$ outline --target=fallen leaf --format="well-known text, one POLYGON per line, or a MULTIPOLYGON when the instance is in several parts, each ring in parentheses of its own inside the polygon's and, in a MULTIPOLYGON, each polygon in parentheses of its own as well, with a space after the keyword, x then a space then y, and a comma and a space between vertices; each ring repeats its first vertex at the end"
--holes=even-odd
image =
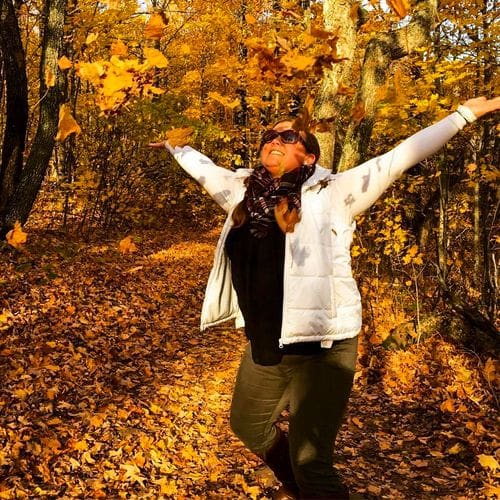
POLYGON ((133 253, 137 251, 137 247, 133 241, 132 236, 128 236, 124 238, 119 242, 119 250, 121 254, 133 253))
POLYGON ((27 233, 24 232, 21 225, 19 221, 15 221, 14 228, 7 233, 6 238, 8 244, 16 248, 18 248, 22 245, 26 243, 27 239, 27 233))
POLYGON ((499 464, 495 457, 491 455, 486 455, 482 454, 477 456, 478 459, 480 464, 485 468, 489 468, 490 469, 494 472, 499 468, 499 464))

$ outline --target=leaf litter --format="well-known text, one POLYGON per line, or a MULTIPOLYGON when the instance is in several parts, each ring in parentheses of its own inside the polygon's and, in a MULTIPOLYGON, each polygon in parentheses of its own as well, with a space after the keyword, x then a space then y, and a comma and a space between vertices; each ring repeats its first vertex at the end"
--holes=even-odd
MULTIPOLYGON (((199 333, 199 313, 217 234, 177 228, 170 231, 124 235, 112 241, 89 244, 34 230, 22 252, 6 246, 0 249, 0 378, 0 498, 146 498, 205 499, 269 498, 273 482, 268 470, 230 433, 228 415, 233 382, 244 343, 244 333, 227 325, 199 333)), ((464 354, 437 339, 412 354, 376 352, 377 362, 359 366, 348 415, 337 442, 336 459, 344 482, 365 498, 432 498, 455 499, 497 498, 498 439, 491 395, 480 389, 472 371, 450 376, 450 366, 464 354), (418 362, 427 366, 419 372, 418 362), (443 354, 436 363, 436 352, 443 354)), ((488 360, 485 386, 493 384, 492 360, 488 360)))

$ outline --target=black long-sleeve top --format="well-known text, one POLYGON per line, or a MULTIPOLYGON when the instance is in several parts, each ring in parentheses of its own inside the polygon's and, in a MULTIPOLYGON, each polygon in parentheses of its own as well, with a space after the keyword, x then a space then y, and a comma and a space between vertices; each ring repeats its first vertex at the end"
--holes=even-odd
POLYGON ((245 321, 245 334, 251 343, 253 360, 257 363, 263 365, 274 365, 280 362, 284 354, 296 354, 305 355, 321 353, 322 349, 319 342, 303 342, 279 347, 279 340, 282 322, 284 266, 285 252, 285 236, 276 223, 275 223, 267 236, 259 238, 251 235, 248 222, 242 226, 231 230, 226 241, 225 248, 231 263, 232 282, 238 297, 238 302, 245 321))

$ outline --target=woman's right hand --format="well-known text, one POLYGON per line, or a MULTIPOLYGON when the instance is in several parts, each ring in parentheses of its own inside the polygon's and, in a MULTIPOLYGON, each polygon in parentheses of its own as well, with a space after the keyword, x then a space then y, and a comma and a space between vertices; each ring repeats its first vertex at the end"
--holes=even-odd
POLYGON ((148 145, 148 147, 150 147, 154 149, 166 149, 167 147, 167 141, 162 141, 160 142, 150 142, 148 145))

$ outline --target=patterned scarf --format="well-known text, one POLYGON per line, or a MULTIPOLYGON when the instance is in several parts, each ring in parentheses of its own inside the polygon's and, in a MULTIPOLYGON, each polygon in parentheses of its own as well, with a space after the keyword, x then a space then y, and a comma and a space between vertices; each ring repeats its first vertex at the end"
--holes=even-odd
POLYGON ((277 178, 273 178, 269 172, 262 166, 255 168, 248 180, 246 195, 246 205, 250 218, 249 224, 251 234, 259 238, 265 237, 276 222, 274 211, 275 206, 285 197, 288 203, 288 210, 296 209, 300 213, 301 201, 301 185, 314 173, 314 166, 302 165, 302 166, 277 178))

